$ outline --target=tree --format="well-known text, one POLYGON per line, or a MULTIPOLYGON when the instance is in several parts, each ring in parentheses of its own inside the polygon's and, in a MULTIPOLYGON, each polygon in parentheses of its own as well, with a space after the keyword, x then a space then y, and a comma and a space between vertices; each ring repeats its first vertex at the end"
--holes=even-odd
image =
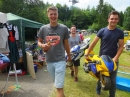
POLYGON ((103 0, 99 0, 99 5, 97 7, 98 17, 97 17, 99 28, 98 26, 99 29, 107 25, 108 14, 113 10, 116 10, 108 3, 107 2, 103 3, 103 0))
POLYGON ((27 18, 31 20, 43 23, 45 22, 43 21, 47 19, 44 18, 45 14, 44 16, 43 11, 45 7, 45 5, 42 1, 38 0, 25 0, 27 1, 23 3, 26 3, 24 5, 24 9, 18 14, 21 16, 25 18, 27 18), (38 18, 41 17, 43 18, 38 18))
POLYGON ((71 11, 71 15, 70 19, 74 25, 77 25, 75 26, 79 29, 84 28, 85 24, 85 22, 87 22, 86 20, 86 16, 85 12, 81 11, 81 9, 73 7, 73 9, 71 11))
POLYGON ((127 7, 127 8, 124 13, 124 20, 123 25, 125 29, 126 30, 130 30, 130 7, 127 7))
POLYGON ((121 10, 120 15, 120 20, 118 24, 118 25, 123 26, 124 16, 123 12, 121 10))
POLYGON ((86 11, 88 21, 87 19, 87 23, 88 27, 87 28, 93 29, 97 29, 98 25, 97 27, 93 26, 96 24, 96 26, 98 21, 97 18, 97 14, 98 14, 95 8, 94 7, 91 9, 86 11))
POLYGON ((1 4, 0 8, 2 12, 7 13, 11 12, 12 13, 16 14, 20 13, 23 9, 24 4, 24 0, 1 0, 1 4), (14 7, 15 7, 15 8, 14 9, 14 7))
POLYGON ((93 23, 92 26, 89 26, 89 30, 90 29, 98 30, 98 24, 97 23, 93 23))

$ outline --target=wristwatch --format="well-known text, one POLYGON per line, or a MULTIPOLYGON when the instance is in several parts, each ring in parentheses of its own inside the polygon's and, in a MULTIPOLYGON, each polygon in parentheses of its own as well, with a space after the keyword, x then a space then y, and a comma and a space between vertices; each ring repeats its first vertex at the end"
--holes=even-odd
POLYGON ((85 56, 89 56, 87 53, 85 56))

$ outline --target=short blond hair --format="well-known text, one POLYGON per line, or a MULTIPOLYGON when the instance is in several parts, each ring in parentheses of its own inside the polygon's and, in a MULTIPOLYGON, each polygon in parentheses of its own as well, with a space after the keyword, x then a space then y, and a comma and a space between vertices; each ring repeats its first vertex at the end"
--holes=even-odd
POLYGON ((73 25, 69 28, 72 29, 70 28, 74 27, 77 28, 75 27, 77 26, 73 25))
POLYGON ((47 12, 49 12, 49 10, 56 10, 58 13, 58 8, 54 6, 51 6, 47 8, 47 12))

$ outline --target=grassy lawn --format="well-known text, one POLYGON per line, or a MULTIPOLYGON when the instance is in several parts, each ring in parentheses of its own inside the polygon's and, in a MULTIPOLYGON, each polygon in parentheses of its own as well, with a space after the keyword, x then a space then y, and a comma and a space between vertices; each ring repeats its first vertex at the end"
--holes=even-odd
MULTIPOLYGON (((95 91, 96 83, 97 83, 97 79, 96 79, 92 76, 91 75, 84 72, 83 67, 84 61, 84 57, 82 57, 80 61, 81 65, 80 63, 78 78, 79 78, 79 81, 78 82, 74 82, 74 78, 70 76, 70 70, 68 67, 66 71, 65 83, 64 87, 65 95, 67 97, 97 97, 97 95, 95 91)), ((130 62, 129 64, 130 60, 130 52, 128 52, 124 50, 120 58, 120 64, 122 65, 126 65, 123 67, 127 67, 125 66, 129 67, 129 69, 119 67, 119 70, 125 72, 130 72, 130 62)), ((116 97, 128 97, 130 96, 130 92, 122 91, 117 89, 116 93, 116 97)), ((102 89, 101 94, 101 96, 99 97, 107 97, 109 96, 108 93, 109 95, 108 91, 103 91, 102 89)), ((95 54, 98 54, 99 48, 99 42, 94 49, 95 54)), ((54 91, 51 96, 52 97, 56 97, 56 90, 54 87, 54 91)), ((95 36, 95 34, 91 34, 93 35, 90 35, 91 39, 91 42, 95 36)), ((125 76, 130 78, 130 74, 129 76, 127 75, 125 76)), ((118 74, 118 75, 123 76, 125 75, 118 74)))

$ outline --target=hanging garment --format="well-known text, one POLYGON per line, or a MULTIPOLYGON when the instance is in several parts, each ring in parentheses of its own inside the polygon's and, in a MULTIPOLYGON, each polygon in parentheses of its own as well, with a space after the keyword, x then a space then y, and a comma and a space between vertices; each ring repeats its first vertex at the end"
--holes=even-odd
POLYGON ((17 26, 14 26, 15 34, 15 39, 18 40, 19 40, 19 34, 17 26))
POLYGON ((14 27, 11 23, 11 25, 8 25, 7 27, 9 35, 8 38, 9 41, 14 42, 15 40, 15 32, 14 27))
POLYGON ((0 53, 10 52, 8 51, 10 51, 8 45, 8 36, 9 36, 7 28, 3 27, 4 28, 0 28, 0 53))
POLYGON ((0 28, 0 48, 4 48, 5 50, 8 38, 8 34, 9 36, 7 29, 5 28, 0 28))
POLYGON ((11 63, 18 63, 19 58, 19 54, 18 49, 15 38, 15 34, 14 25, 8 25, 7 27, 9 34, 8 40, 10 52, 9 53, 9 58, 11 63))

